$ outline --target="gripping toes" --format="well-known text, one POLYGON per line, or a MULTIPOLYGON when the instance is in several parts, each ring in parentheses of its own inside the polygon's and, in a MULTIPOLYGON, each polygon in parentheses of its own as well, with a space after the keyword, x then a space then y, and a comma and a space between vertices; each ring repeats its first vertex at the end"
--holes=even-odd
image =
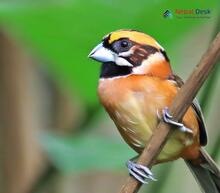
POLYGON ((174 126, 178 127, 180 131, 187 133, 193 134, 191 133, 193 133, 192 130, 186 127, 185 127, 183 123, 175 122, 177 121, 172 120, 173 117, 169 114, 168 109, 168 107, 165 107, 162 112, 164 122, 165 122, 174 126))
POLYGON ((157 180, 153 177, 153 173, 150 170, 150 169, 145 166, 135 163, 129 160, 127 163, 128 171, 129 169, 129 174, 131 175, 139 181, 144 184, 148 184, 149 180, 155 181, 157 180))

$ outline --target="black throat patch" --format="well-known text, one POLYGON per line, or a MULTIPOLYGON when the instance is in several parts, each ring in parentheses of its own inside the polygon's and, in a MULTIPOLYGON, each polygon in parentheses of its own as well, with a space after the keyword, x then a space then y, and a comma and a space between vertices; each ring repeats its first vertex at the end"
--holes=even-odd
POLYGON ((120 76, 124 76, 130 74, 132 71, 132 67, 126 66, 119 66, 117 65, 113 62, 106 62, 108 63, 103 63, 101 69, 100 78, 110 78, 120 76))

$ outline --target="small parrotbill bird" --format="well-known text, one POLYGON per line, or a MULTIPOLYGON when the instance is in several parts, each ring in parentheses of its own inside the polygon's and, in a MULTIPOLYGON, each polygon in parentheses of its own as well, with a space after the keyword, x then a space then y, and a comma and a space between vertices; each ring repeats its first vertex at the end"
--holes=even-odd
MULTIPOLYGON (((158 156, 154 164, 170 161, 180 158, 184 159, 205 192, 213 193, 220 192, 220 172, 215 163, 201 146, 207 145, 207 136, 203 116, 198 102, 195 100, 185 114, 180 122, 175 122, 169 112, 169 107, 183 82, 179 77, 173 74, 168 57, 163 47, 152 37, 141 32, 133 30, 118 30, 105 36, 99 45, 94 48, 89 55, 89 57, 102 63, 98 89, 98 94, 101 102, 118 129, 124 139, 137 153, 141 153, 145 145, 149 140, 157 125, 161 119, 167 123, 171 124, 175 130, 158 156)), ((155 180, 153 174, 147 167, 138 164, 133 160, 128 160, 127 165, 130 174, 142 183, 146 183, 150 180, 155 180)))

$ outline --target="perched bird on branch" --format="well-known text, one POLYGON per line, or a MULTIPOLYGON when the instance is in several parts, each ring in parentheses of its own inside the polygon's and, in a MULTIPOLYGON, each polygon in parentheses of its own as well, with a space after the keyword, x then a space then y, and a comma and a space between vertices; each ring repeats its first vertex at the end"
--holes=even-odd
MULTIPOLYGON (((183 81, 177 76, 173 74, 168 57, 163 47, 154 39, 150 36, 138 31, 132 30, 118 30, 105 36, 99 45, 94 48, 89 55, 89 57, 102 63, 98 89, 98 94, 101 102, 118 129, 124 139, 137 153, 141 153, 151 136, 160 120, 172 125, 174 131, 161 152, 158 156, 154 164, 157 164, 183 158, 200 184, 203 191, 208 193, 213 193, 220 192, 220 172, 214 161, 210 157, 205 150, 200 147, 207 144, 207 136, 203 116, 198 102, 195 100, 187 111, 180 122, 175 122, 170 114, 168 109, 177 93, 179 88, 183 85, 183 81)), ((130 174, 142 183, 148 183, 149 180, 155 180, 152 172, 145 166, 135 163, 135 159, 131 159, 126 163, 130 174)))

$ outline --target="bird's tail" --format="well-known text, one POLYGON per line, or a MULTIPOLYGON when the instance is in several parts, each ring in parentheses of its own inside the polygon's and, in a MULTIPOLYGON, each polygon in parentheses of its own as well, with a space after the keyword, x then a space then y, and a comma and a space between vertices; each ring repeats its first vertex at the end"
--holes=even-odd
POLYGON ((198 184, 199 184, 202 191, 202 192, 207 193, 220 193, 220 171, 217 165, 205 150, 201 148, 200 153, 200 162, 199 164, 195 164, 194 161, 187 160, 185 161, 187 165, 190 169, 196 179, 198 184))

